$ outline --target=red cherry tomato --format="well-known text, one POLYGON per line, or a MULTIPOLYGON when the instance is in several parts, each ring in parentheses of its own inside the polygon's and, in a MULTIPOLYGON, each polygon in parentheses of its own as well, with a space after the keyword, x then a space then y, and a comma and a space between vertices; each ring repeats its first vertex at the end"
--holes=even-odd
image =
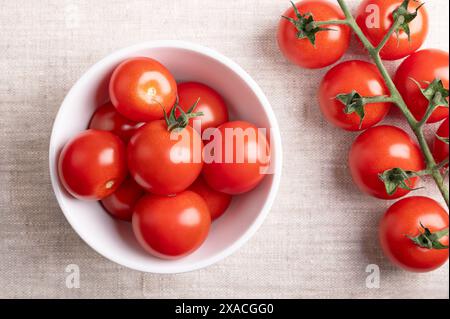
POLYGON ((117 111, 126 117, 136 122, 146 122, 160 119, 164 117, 163 105, 168 113, 176 101, 177 90, 176 83, 174 78, 167 68, 157 61, 146 57, 130 58, 122 63, 114 70, 110 80, 109 91, 112 104, 116 107, 117 111))
POLYGON ((145 194, 144 190, 130 177, 125 180, 115 192, 107 197, 101 200, 103 206, 109 214, 116 218, 126 221, 131 221, 134 206, 139 199, 145 194))
POLYGON ((109 131, 120 137, 124 142, 128 142, 131 137, 142 124, 134 122, 126 118, 117 112, 111 102, 108 102, 98 108, 93 115, 90 121, 89 128, 94 129, 100 130, 109 131))
POLYGON ((440 163, 449 157, 449 144, 446 143, 440 139, 438 137, 443 138, 449 138, 449 118, 447 118, 441 125, 436 133, 437 137, 436 137, 435 138, 433 148, 433 153, 435 160, 438 164, 440 163))
MULTIPOLYGON (((403 61, 396 73, 394 81, 398 89, 409 108, 418 121, 422 119, 428 107, 429 102, 423 95, 416 82, 418 82, 423 88, 427 87, 429 83, 436 79, 442 80, 444 87, 449 89, 449 53, 438 50, 429 49, 416 52, 403 61)), ((434 111, 427 122, 434 123, 443 120, 449 116, 449 111, 448 107, 441 106, 434 111)))
POLYGON ((261 182, 265 175, 265 170, 269 165, 269 145, 264 134, 260 134, 257 127, 249 123, 242 121, 233 121, 219 126, 209 143, 205 146, 204 155, 205 164, 203 171, 203 176, 206 182, 214 189, 221 192, 233 195, 247 192, 253 189, 261 182))
MULTIPOLYGON (((424 169, 424 162, 419 148, 406 132, 396 127, 384 125, 370 128, 357 137, 351 148, 349 156, 349 164, 352 177, 357 186, 364 192, 381 199, 395 199, 405 195, 410 192, 406 189, 398 188, 395 193, 391 196, 387 194, 384 184, 378 176, 387 170, 398 168, 408 171, 420 171, 424 169)), ((414 177, 406 181, 410 188, 414 188, 418 182, 418 178, 414 177)))
MULTIPOLYGON (((441 231, 449 227, 449 217, 446 211, 435 201, 429 198, 423 197, 408 197, 397 202, 388 209, 381 221, 379 229, 379 235, 382 248, 386 256, 396 265, 406 270, 416 272, 425 272, 434 270, 441 266, 448 260, 449 254, 448 249, 432 249, 420 246, 410 239, 418 236, 425 231, 422 227, 423 226, 433 233, 441 231)), ((437 241, 443 245, 448 246, 448 236, 444 236, 437 241)))
POLYGON ((211 219, 215 220, 221 216, 226 210, 231 202, 232 196, 215 190, 210 187, 204 180, 201 176, 188 188, 192 191, 196 193, 202 197, 205 201, 209 209, 211 215, 211 219))
MULTIPOLYGON (((372 44, 376 46, 380 43, 394 23, 393 13, 403 2, 403 0, 365 0, 360 5, 357 11, 356 18, 356 22, 372 44)), ((394 33, 390 38, 380 53, 381 57, 386 60, 397 60, 406 57, 420 48, 425 41, 428 31, 428 16, 425 7, 421 7, 415 19, 409 23, 410 35, 410 42, 407 34, 403 29, 399 31, 399 34, 394 33)), ((422 3, 418 1, 409 1, 408 11, 412 13, 422 3)))
MULTIPOLYGON (((305 68, 309 68, 313 69, 326 67, 338 61, 348 49, 350 41, 350 27, 343 25, 339 25, 321 26, 324 28, 332 28, 332 31, 321 31, 316 34, 315 46, 307 38, 299 39, 297 35, 298 31, 294 24, 282 17, 278 26, 278 33, 277 37, 279 47, 284 56, 293 63, 305 68)), ((311 13, 315 21, 338 20, 345 19, 341 9, 335 5, 329 2, 320 0, 304 0, 295 4, 301 14, 311 13)), ((285 12, 283 16, 297 20, 293 6, 285 12)))
POLYGON ((208 208, 205 202, 200 195, 190 191, 185 191, 171 197, 166 197, 154 195, 146 195, 138 201, 135 207, 132 222, 134 233, 138 241, 145 250, 156 257, 167 259, 174 259, 183 257, 195 251, 204 241, 208 234, 211 222, 208 208))
MULTIPOLYGON (((193 112, 202 112, 203 115, 195 119, 201 121, 201 125, 200 132, 203 132, 207 128, 214 128, 228 121, 228 111, 225 103, 222 97, 215 91, 211 88, 203 84, 194 82, 186 82, 178 85, 178 90, 179 104, 185 112, 186 111, 195 104, 198 99, 200 98, 199 102, 193 112)), ((193 126, 193 119, 190 120, 190 125, 193 126)))
POLYGON ((125 178, 126 174, 126 169, 125 148, 123 142, 116 136, 110 132, 94 130, 90 129, 79 134, 73 138, 64 146, 59 157, 58 169, 61 182, 70 194, 77 198, 85 200, 99 200, 113 193, 119 186, 125 178))
POLYGON ((365 113, 364 119, 360 128, 360 117, 355 113, 349 114, 345 114, 344 109, 345 107, 343 103, 336 99, 337 94, 348 94, 356 90, 361 96, 366 97, 389 95, 389 91, 385 85, 383 79, 375 65, 362 61, 348 61, 337 65, 328 71, 321 83, 319 91, 319 97, 320 107, 326 119, 331 123, 338 127, 351 131, 364 130, 382 121, 389 111, 391 103, 376 103, 368 104, 364 107, 365 113))
POLYGON ((138 184, 146 190, 154 194, 165 195, 175 194, 184 190, 194 182, 200 173, 203 165, 201 155, 203 144, 200 135, 192 127, 187 126, 177 133, 175 131, 169 132, 166 122, 162 120, 148 123, 139 129, 131 139, 128 145, 128 166, 131 174, 138 184))

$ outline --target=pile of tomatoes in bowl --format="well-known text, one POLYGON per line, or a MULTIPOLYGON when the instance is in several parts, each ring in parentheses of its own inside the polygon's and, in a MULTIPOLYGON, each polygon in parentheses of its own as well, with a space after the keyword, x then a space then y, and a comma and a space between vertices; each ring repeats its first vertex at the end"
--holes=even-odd
MULTIPOLYGON (((375 63, 358 60, 340 62, 329 69, 322 80, 318 92, 319 107, 325 119, 333 125, 343 130, 363 132, 355 139, 350 149, 348 163, 353 181, 362 192, 384 200, 399 199, 417 188, 421 177, 434 174, 443 179, 443 171, 448 168, 449 146, 449 126, 448 89, 449 83, 449 53, 436 49, 419 50, 425 40, 428 30, 428 17, 425 7, 419 1, 397 0, 365 0, 360 3, 354 19, 349 11, 344 14, 345 1, 340 2, 341 8, 329 1, 304 0, 293 4, 283 15, 278 26, 278 43, 281 51, 288 60, 304 68, 316 69, 331 66, 340 60, 349 48, 352 30, 357 34, 359 42, 366 47, 375 63), (419 144, 403 129, 390 125, 379 125, 398 101, 393 96, 403 99, 406 109, 405 114, 410 114, 408 121, 416 126, 413 130, 417 137, 425 124, 442 122, 429 147, 424 137, 419 144), (403 59, 392 80, 381 60, 394 61, 403 59), (435 161, 435 165, 425 164, 425 155, 435 161), (394 30, 396 16, 399 28, 394 30)), ((381 246, 386 256, 396 265, 410 271, 422 272, 434 270, 448 261, 448 233, 449 221, 448 214, 442 206, 431 198, 412 196, 401 200, 391 206, 382 219, 379 229, 381 246)))
POLYGON ((212 88, 199 82, 187 82, 177 83, 173 75, 163 64, 149 57, 133 57, 121 62, 114 70, 108 82, 109 100, 98 106, 91 118, 86 130, 72 137, 61 150, 58 161, 58 173, 61 184, 70 195, 82 201, 99 201, 106 212, 116 219, 131 222, 134 235, 142 247, 153 256, 165 259, 175 259, 187 256, 199 248, 208 236, 212 223, 226 213, 233 196, 250 192, 262 182, 270 166, 270 146, 268 136, 253 124, 246 121, 230 121, 226 103, 221 95, 212 88))

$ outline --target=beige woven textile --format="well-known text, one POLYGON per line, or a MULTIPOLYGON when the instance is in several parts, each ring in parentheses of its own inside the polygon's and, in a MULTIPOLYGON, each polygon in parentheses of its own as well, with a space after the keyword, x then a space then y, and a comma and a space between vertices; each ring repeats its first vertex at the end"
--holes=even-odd
MULTIPOLYGON (((449 265, 429 274, 414 274, 395 269, 382 255, 377 240, 377 222, 390 203, 370 198, 360 193, 351 182, 346 162, 348 148, 356 135, 333 128, 324 121, 317 106, 315 96, 318 84, 326 70, 313 71, 299 69, 288 63, 278 52, 275 37, 278 17, 289 5, 288 0, 103 0, 99 1, 77 0, 30 1, 24 0, 0 0, 0 293, 0 297, 89 298, 117 297, 122 298, 233 298, 401 298, 449 298, 449 265), (112 51, 135 43, 158 39, 176 39, 190 41, 216 49, 237 62, 259 83, 271 102, 281 128, 284 150, 283 178, 277 199, 266 221, 254 237, 234 255, 206 269, 179 275, 160 275, 146 274, 124 268, 100 256, 82 241, 68 224, 58 206, 51 188, 48 169, 48 147, 52 122, 66 93, 87 68, 112 51), (66 288, 66 266, 74 263, 80 267, 80 289, 66 288), (366 266, 376 264, 380 269, 380 287, 371 289, 366 287, 366 266)), ((433 0, 426 5, 431 17, 431 29, 426 46, 448 50, 449 1, 433 0)), ((428 194, 440 198, 429 180, 418 194, 428 194)), ((354 42, 348 59, 365 57, 354 42)), ((402 124, 401 117, 394 112, 386 122, 402 124)), ((348 0, 353 8, 360 1, 348 0)))

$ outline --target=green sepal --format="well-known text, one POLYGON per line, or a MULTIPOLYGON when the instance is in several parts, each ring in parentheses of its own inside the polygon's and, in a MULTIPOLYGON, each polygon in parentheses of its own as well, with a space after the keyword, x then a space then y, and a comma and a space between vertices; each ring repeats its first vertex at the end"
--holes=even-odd
POLYGON ((283 16, 281 17, 292 23, 296 27, 297 31, 297 39, 303 39, 307 38, 315 47, 316 35, 317 33, 323 31, 330 31, 334 30, 330 28, 325 28, 315 25, 315 21, 312 14, 310 13, 301 14, 298 9, 296 5, 291 1, 297 19, 289 17, 283 16))
POLYGON ((434 249, 439 250, 448 249, 448 246, 442 244, 439 240, 443 237, 448 236, 449 231, 448 227, 440 231, 433 233, 420 222, 421 231, 420 229, 420 235, 414 237, 407 235, 407 237, 420 247, 430 249, 434 249))
POLYGON ((435 108, 439 106, 446 107, 450 107, 447 99, 449 96, 449 90, 444 87, 442 80, 438 79, 433 80, 431 83, 427 82, 428 86, 424 89, 422 87, 420 83, 414 79, 410 78, 418 86, 421 91, 423 95, 429 102, 429 107, 435 108))
POLYGON ((379 175, 380 180, 384 183, 386 191, 389 196, 392 196, 399 188, 411 191, 416 190, 412 188, 408 185, 407 181, 411 178, 418 176, 416 172, 410 171, 406 171, 400 168, 394 168, 385 171, 379 175))
POLYGON ((338 100, 345 106, 344 111, 345 114, 350 114, 355 113, 359 116, 360 120, 359 128, 361 128, 365 115, 365 111, 364 107, 365 105, 365 101, 363 97, 357 92, 355 91, 350 92, 352 93, 346 94, 338 94, 336 97, 337 101, 338 100))
MULTIPOLYGON (((402 17, 403 17, 403 21, 396 30, 397 38, 399 38, 399 34, 400 30, 403 30, 408 36, 408 40, 410 43, 411 39, 411 34, 409 26, 409 23, 413 21, 417 16, 420 9, 424 4, 425 3, 422 3, 418 6, 414 12, 409 12, 408 9, 409 4, 411 0, 404 0, 400 6, 393 12, 393 17, 395 22, 396 21, 402 17)), ((419 2, 415 0, 414 0, 414 2, 419 2)))
POLYGON ((441 137, 437 135, 436 134, 436 138, 446 144, 449 145, 449 137, 441 137))
POLYGON ((185 128, 189 124, 189 120, 195 117, 202 116, 204 112, 192 112, 198 104, 201 98, 198 98, 196 102, 189 108, 186 113, 179 104, 177 99, 168 116, 163 105, 162 107, 164 111, 164 118, 166 122, 169 131, 177 130, 181 130, 185 128), (180 114, 177 118, 175 113, 178 108, 180 114))

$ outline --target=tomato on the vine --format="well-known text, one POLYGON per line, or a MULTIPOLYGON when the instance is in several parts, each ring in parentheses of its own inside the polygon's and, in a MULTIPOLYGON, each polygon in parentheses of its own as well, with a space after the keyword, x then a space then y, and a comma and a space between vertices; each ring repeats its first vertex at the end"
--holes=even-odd
MULTIPOLYGON (((420 48, 425 41, 428 31, 428 16, 426 11, 419 1, 410 1, 406 11, 412 14, 418 9, 416 17, 403 28, 392 34, 380 53, 381 57, 386 60, 397 60, 406 57, 420 48), (410 30, 410 36, 405 32, 405 28, 410 30)), ((370 42, 375 46, 379 45, 394 23, 394 13, 404 2, 404 0, 365 0, 360 5, 357 11, 356 18, 357 23, 370 42)))
POLYGON ((293 63, 305 68, 323 68, 336 62, 342 57, 349 47, 350 41, 350 28, 345 25, 326 25, 319 27, 312 27, 315 25, 309 21, 310 17, 315 21, 340 20, 344 18, 342 10, 334 4, 321 0, 304 0, 295 4, 295 10, 293 6, 285 12, 279 23, 277 37, 279 47, 284 56, 293 63))
POLYGON ((128 142, 131 137, 142 124, 132 121, 118 113, 110 101, 98 107, 90 120, 89 128, 94 129, 100 130, 109 131, 120 137, 124 142, 128 142))
POLYGON ((123 142, 115 135, 109 132, 89 129, 72 138, 63 148, 59 157, 58 168, 60 179, 66 190, 76 198, 86 200, 99 200, 113 193, 119 186, 125 178, 126 174, 126 167, 125 148, 123 142))
POLYGON ((252 124, 242 121, 234 121, 225 123, 218 127, 214 134, 205 146, 204 153, 204 158, 205 162, 202 174, 206 182, 214 189, 221 192, 233 195, 247 192, 253 189, 261 182, 265 175, 270 163, 270 148, 265 134, 263 134, 252 124))
POLYGON ((128 177, 120 186, 116 191, 107 197, 102 199, 101 203, 107 212, 114 217, 123 220, 127 221, 131 221, 133 210, 135 204, 145 193, 143 189, 135 182, 133 178, 128 177))
POLYGON ((447 261, 449 256, 448 245, 449 240, 448 236, 449 218, 448 213, 435 201, 426 197, 408 197, 397 202, 388 209, 381 221, 379 229, 379 235, 382 248, 386 256, 396 265, 404 269, 415 272, 424 272, 431 271, 438 268, 447 261))
POLYGON ((232 196, 215 190, 210 187, 204 180, 202 176, 199 177, 188 189, 200 195, 205 201, 209 209, 211 215, 211 219, 215 220, 224 214, 231 202, 232 196))
MULTIPOLYGON (((432 82, 437 79, 442 81, 443 86, 447 89, 449 88, 449 54, 444 51, 432 49, 427 49, 416 52, 403 61, 399 67, 394 78, 394 82, 410 110, 418 121, 422 119, 426 112, 429 102, 422 93, 419 87, 419 84, 423 90, 432 82)), ((438 106, 431 115, 427 123, 434 123, 443 120, 449 116, 449 108, 444 106, 438 106)))
POLYGON ((349 114, 345 112, 345 105, 335 97, 341 94, 349 94, 356 91, 361 97, 369 97, 389 95, 389 91, 386 86, 382 77, 375 65, 362 61, 354 60, 341 63, 330 69, 323 79, 319 91, 319 102, 321 110, 327 120, 336 126, 351 131, 364 130, 382 121, 389 111, 391 106, 391 103, 373 103, 365 105, 363 108, 364 113, 362 123, 360 115, 355 111, 349 114))
POLYGON ((117 111, 126 117, 137 122, 146 122, 161 119, 164 115, 164 107, 168 113, 176 101, 177 91, 177 86, 174 78, 167 68, 157 61, 153 59, 145 57, 138 57, 136 58, 131 58, 121 63, 114 71, 111 77, 109 87, 109 91, 112 104, 116 107, 117 111))
POLYGON ((176 130, 170 131, 167 124, 164 120, 158 120, 146 124, 137 131, 129 141, 127 152, 128 158, 128 166, 131 174, 138 184, 149 192, 161 195, 170 195, 183 191, 193 183, 199 175, 202 169, 202 153, 203 144, 200 134, 188 125, 181 130, 176 130))
POLYGON ((447 118, 441 125, 437 131, 436 134, 434 141, 433 148, 433 155, 435 160, 438 164, 442 162, 449 157, 449 146, 448 142, 449 134, 449 118, 447 118), (447 142, 444 140, 447 139, 447 142))
POLYGON ((132 221, 134 233, 138 241, 146 251, 155 256, 166 259, 173 259, 180 258, 194 251, 203 243, 207 236, 209 231, 211 222, 210 215, 207 205, 201 196, 191 191, 185 191, 170 197, 154 195, 146 195, 139 200, 135 206, 132 221))
MULTIPOLYGON (((397 168, 407 171, 419 172, 425 168, 423 158, 420 150, 418 146, 407 133, 399 128, 391 126, 384 125, 370 128, 357 137, 352 146, 349 155, 349 164, 352 177, 357 186, 364 192, 381 199, 395 199, 403 196, 411 191, 406 188, 398 187, 392 195, 389 195, 383 182, 380 177, 385 171, 397 168)), ((418 181, 418 177, 413 176, 405 181, 408 188, 413 189, 416 185, 418 181)))
MULTIPOLYGON (((186 82, 178 85, 178 102, 184 111, 188 111, 190 107, 196 104, 196 106, 193 111, 196 112, 202 112, 203 115, 195 119, 201 121, 200 133, 209 128, 214 128, 228 121, 228 111, 224 100, 217 92, 208 86, 197 82, 186 82)), ((193 126, 193 118, 190 121, 191 126, 193 126)))

